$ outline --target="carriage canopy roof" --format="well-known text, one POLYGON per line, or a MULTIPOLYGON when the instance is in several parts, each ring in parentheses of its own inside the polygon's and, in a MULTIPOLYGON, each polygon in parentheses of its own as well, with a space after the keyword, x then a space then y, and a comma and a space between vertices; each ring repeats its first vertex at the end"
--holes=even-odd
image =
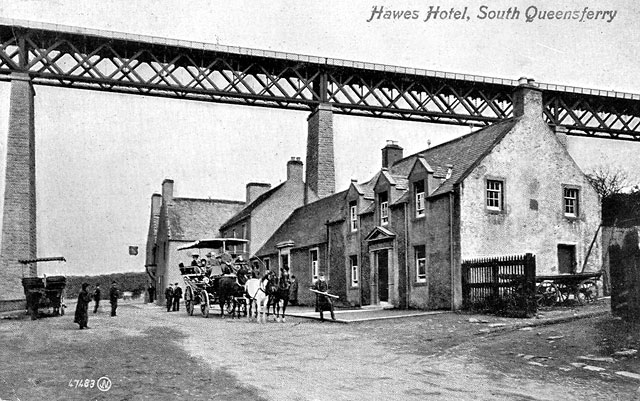
POLYGON ((202 239, 186 245, 177 248, 178 250, 195 249, 216 249, 223 248, 227 246, 241 245, 250 242, 246 239, 236 238, 215 238, 213 239, 202 239))

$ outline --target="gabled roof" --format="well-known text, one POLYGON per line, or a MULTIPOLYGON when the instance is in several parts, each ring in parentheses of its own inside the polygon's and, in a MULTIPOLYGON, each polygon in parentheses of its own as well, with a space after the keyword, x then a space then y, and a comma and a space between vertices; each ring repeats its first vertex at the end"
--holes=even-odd
POLYGON ((396 234, 392 232, 388 229, 381 226, 377 226, 365 237, 365 241, 371 242, 388 240, 396 237, 396 234))
POLYGON ((275 253, 277 244, 286 241, 293 241, 296 248, 319 244, 327 241, 325 223, 335 221, 340 217, 344 218, 346 211, 346 196, 348 191, 346 190, 341 192, 334 194, 298 208, 288 218, 274 233, 256 253, 259 256, 275 253))
POLYGON ((175 198, 168 203, 166 212, 168 236, 170 240, 192 241, 203 238, 218 236, 218 227, 242 208, 245 202, 213 199, 175 198))
POLYGON ((475 165, 490 152, 493 148, 514 126, 519 119, 511 118, 492 125, 450 141, 399 160, 390 167, 390 174, 407 177, 418 156, 422 155, 426 161, 434 170, 434 177, 445 178, 448 172, 448 165, 452 165, 451 176, 440 185, 431 196, 435 196, 452 191, 454 184, 462 181, 475 165))
POLYGON ((219 228, 221 231, 233 225, 250 216, 253 210, 254 210, 260 205, 268 199, 284 185, 284 181, 283 183, 258 196, 255 200, 245 207, 238 213, 222 224, 219 228))
POLYGON ((416 165, 420 165, 426 171, 432 173, 434 172, 433 168, 431 167, 421 154, 418 154, 415 160, 414 164, 411 168, 409 173, 415 169, 416 165))

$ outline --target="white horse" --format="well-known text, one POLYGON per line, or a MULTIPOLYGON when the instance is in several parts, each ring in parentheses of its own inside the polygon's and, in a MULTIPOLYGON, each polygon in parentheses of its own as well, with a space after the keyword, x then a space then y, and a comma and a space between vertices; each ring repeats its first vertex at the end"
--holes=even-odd
POLYGON ((256 320, 260 323, 262 323, 262 317, 265 324, 267 321, 267 315, 268 311, 267 308, 271 292, 271 285, 269 278, 266 277, 262 279, 254 278, 248 280, 244 286, 246 295, 248 299, 249 308, 248 319, 251 320, 252 310, 254 303, 256 310, 256 320))

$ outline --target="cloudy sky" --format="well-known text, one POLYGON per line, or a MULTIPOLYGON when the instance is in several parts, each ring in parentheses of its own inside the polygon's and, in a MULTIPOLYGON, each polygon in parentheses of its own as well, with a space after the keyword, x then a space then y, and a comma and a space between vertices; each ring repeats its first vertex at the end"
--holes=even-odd
MULTIPOLYGON (((246 47, 512 79, 527 76, 539 82, 639 93, 640 13, 630 1, 489 1, 494 11, 517 7, 521 14, 517 20, 478 19, 481 1, 454 2, 370 1, 234 1, 50 1, 0 0, 0 13, 2 17, 246 47), (371 20, 373 6, 393 10, 416 10, 423 17, 431 5, 445 10, 468 7, 469 20, 371 20), (594 11, 612 11, 605 20, 526 20, 526 13, 539 15, 547 11, 584 11, 585 7, 594 11)), ((66 256, 68 263, 40 264, 40 273, 85 274, 144 270, 144 255, 128 256, 128 245, 145 246, 151 193, 159 192, 163 178, 174 178, 176 196, 243 200, 246 182, 257 181, 279 184, 286 176, 285 162, 294 155, 305 159, 307 113, 53 88, 37 86, 36 102, 38 241, 39 256, 66 256)), ((398 140, 407 155, 468 132, 469 128, 354 117, 334 116, 337 190, 346 189, 351 177, 366 180, 380 166, 380 151, 387 139, 398 140)), ((640 144, 571 137, 569 151, 584 170, 600 164, 624 164, 635 171, 640 144)), ((7 131, 9 84, 0 83, 0 130, 7 131)))

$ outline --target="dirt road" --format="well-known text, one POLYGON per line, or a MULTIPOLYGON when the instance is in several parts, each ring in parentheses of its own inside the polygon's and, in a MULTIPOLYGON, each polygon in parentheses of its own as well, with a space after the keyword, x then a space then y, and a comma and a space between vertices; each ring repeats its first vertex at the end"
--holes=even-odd
MULTIPOLYGON (((447 314, 351 324, 335 324, 292 318, 285 323, 270 322, 264 325, 229 319, 189 317, 184 312, 167 313, 160 307, 141 304, 130 304, 120 307, 118 317, 110 318, 106 313, 90 316, 89 331, 80 331, 69 316, 32 321, 0 321, 0 398, 4 400, 75 399, 203 399, 237 400, 252 399, 283 400, 561 400, 632 400, 640 397, 639 381, 615 376, 615 367, 607 366, 607 375, 576 368, 566 370, 577 355, 562 358, 563 351, 539 353, 543 344, 553 347, 547 338, 559 330, 570 334, 574 323, 536 328, 530 331, 483 333, 468 315, 447 314), (108 376, 113 386, 107 391, 73 386, 75 379, 96 379, 108 376), (543 354, 555 359, 534 359, 543 354)), ((626 360, 625 370, 638 369, 637 359, 626 360)), ((567 337, 560 349, 575 345, 567 337)), ((575 354, 584 353, 582 349, 572 349, 575 354)))

